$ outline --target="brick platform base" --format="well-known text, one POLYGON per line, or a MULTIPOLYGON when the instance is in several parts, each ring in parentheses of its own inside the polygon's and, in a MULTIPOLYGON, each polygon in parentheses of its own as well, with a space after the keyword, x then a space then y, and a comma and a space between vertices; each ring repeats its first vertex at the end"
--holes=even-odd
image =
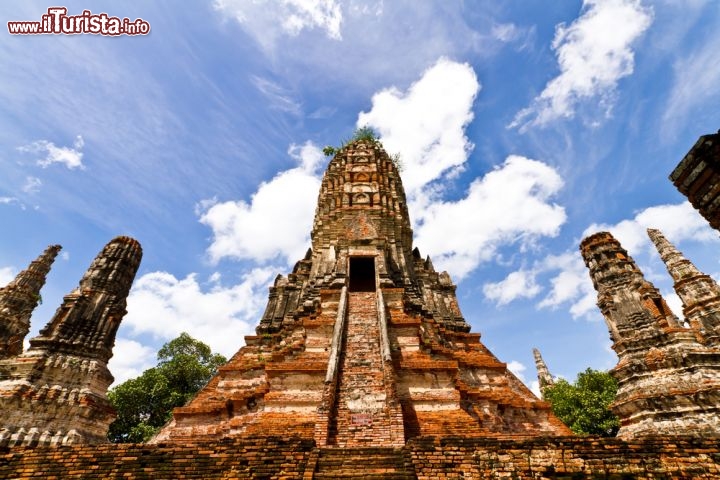
POLYGON ((0 479, 42 478, 47 479, 132 478, 139 479, 318 479, 322 478, 367 479, 393 478, 398 479, 476 478, 481 479, 510 478, 520 480, 552 479, 563 480, 594 479, 617 480, 636 479, 720 479, 720 439, 656 437, 628 442, 616 439, 565 437, 541 438, 519 441, 511 440, 417 437, 402 448, 317 448, 313 441, 288 438, 247 439, 179 445, 111 444, 56 447, 0 447, 0 479))

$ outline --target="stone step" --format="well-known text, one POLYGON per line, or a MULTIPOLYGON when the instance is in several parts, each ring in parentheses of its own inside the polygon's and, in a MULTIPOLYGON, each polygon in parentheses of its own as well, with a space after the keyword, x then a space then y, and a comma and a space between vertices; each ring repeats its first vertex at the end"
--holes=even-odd
POLYGON ((344 335, 343 348, 340 355, 336 411, 335 418, 329 423, 329 444, 352 447, 376 444, 388 440, 391 424, 391 418, 385 399, 387 392, 380 349, 380 332, 378 327, 377 298, 375 292, 350 292, 348 299, 348 310, 344 335))
POLYGON ((321 449, 319 453, 317 464, 313 479, 349 479, 378 480, 382 479, 401 480, 413 480, 417 478, 410 461, 406 459, 403 451, 399 449, 375 447, 361 448, 321 449))

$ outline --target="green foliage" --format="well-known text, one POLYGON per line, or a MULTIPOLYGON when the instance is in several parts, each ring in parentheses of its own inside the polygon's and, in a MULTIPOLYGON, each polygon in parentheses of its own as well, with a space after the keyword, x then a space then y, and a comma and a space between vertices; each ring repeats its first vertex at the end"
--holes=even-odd
POLYGON ((379 140, 379 136, 372 127, 366 125, 359 128, 354 131, 351 141, 362 141, 360 140, 375 142, 379 140))
POLYGON ((334 147, 329 145, 324 147, 322 151, 325 156, 332 156, 338 153, 350 143, 357 141, 368 141, 379 145, 379 136, 372 127, 366 125, 355 130, 352 136, 349 140, 343 140, 339 147, 334 147))
POLYGON ((186 333, 182 333, 179 337, 165 344, 157 354, 158 362, 157 366, 144 371, 141 376, 118 385, 108 392, 108 398, 117 412, 117 418, 110 426, 108 438, 111 442, 119 443, 130 442, 144 442, 153 436, 170 418, 173 408, 185 405, 210 379, 227 360, 222 355, 213 354, 209 346, 193 338, 186 333))
POLYGON ((617 391, 617 384, 614 378, 607 372, 598 371, 588 368, 587 370, 578 374, 576 381, 572 384, 563 379, 558 380, 554 385, 544 390, 544 398, 551 404, 553 412, 575 433, 582 435, 590 434, 608 437, 615 436, 619 428, 619 419, 609 410, 609 406, 615 398, 617 391))

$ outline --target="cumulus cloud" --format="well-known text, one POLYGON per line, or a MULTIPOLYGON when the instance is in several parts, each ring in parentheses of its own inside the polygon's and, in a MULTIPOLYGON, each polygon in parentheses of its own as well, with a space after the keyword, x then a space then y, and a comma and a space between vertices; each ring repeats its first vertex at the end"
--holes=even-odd
POLYGON ((641 0, 584 0, 580 17, 569 25, 561 24, 557 25, 552 47, 556 52, 560 74, 549 82, 539 96, 535 98, 530 106, 518 112, 509 127, 523 130, 531 126, 543 126, 556 119, 573 117, 578 102, 595 97, 600 97, 600 103, 608 105, 620 79, 634 73, 634 53, 631 46, 652 23, 652 10, 642 5, 641 0))
POLYGON ((420 214, 416 231, 416 243, 423 249, 431 252, 435 265, 448 270, 455 278, 462 278, 481 262, 492 259, 501 245, 513 244, 528 245, 543 236, 556 236, 566 219, 564 208, 549 201, 564 184, 556 170, 541 162, 519 156, 512 155, 499 167, 471 183, 466 197, 454 202, 437 201, 427 205, 420 214))
POLYGON ((113 385, 118 385, 129 379, 137 377, 145 370, 155 365, 155 350, 134 340, 117 337, 113 351, 113 356, 108 363, 108 367, 115 378, 113 385))
POLYGON ((569 310, 572 316, 576 318, 595 312, 596 294, 580 254, 576 251, 567 251, 559 255, 549 255, 543 259, 535 262, 531 268, 523 268, 508 274, 506 278, 497 283, 488 283, 483 286, 485 297, 499 305, 503 305, 522 298, 530 299, 536 297, 544 290, 537 278, 542 275, 552 275, 549 279, 549 291, 537 305, 538 308, 556 308, 571 301, 569 310))
POLYGON ((559 255, 550 255, 539 264, 536 273, 553 272, 554 276, 550 280, 550 293, 538 304, 538 308, 556 308, 567 302, 571 302, 569 311, 574 318, 585 316, 596 312, 596 302, 597 296, 579 251, 569 251, 559 255))
POLYGON ((214 7, 224 15, 236 21, 265 49, 272 50, 278 38, 284 35, 291 36, 297 36, 304 30, 311 30, 317 28, 324 30, 327 37, 337 40, 341 40, 341 26, 343 19, 342 11, 339 3, 334 0, 285 0, 275 1, 261 0, 257 1, 235 0, 215 0, 214 7))
POLYGON ((206 291, 193 273, 181 280, 166 272, 154 272, 146 274, 136 281, 128 298, 128 312, 123 324, 131 329, 133 335, 148 333, 164 340, 171 340, 184 331, 212 346, 213 350, 228 356, 235 353, 244 335, 251 334, 267 299, 267 288, 273 274, 273 268, 255 268, 244 276, 241 283, 225 288, 216 282, 206 291))
POLYGON ((15 270, 11 267, 0 267, 0 288, 6 285, 15 278, 15 270))
POLYGON ((200 222, 213 229, 213 239, 208 251, 211 261, 216 262, 223 258, 250 259, 262 262, 282 257, 289 263, 303 256, 309 245, 309 235, 320 185, 318 169, 325 157, 318 147, 309 141, 302 145, 291 145, 287 153, 299 163, 298 167, 278 173, 273 179, 260 185, 249 203, 242 200, 218 203, 206 202, 200 206, 200 222))
POLYGON ((717 241, 717 234, 691 205, 688 201, 678 204, 667 204, 650 207, 637 213, 634 218, 623 220, 613 225, 609 224, 593 224, 586 229, 583 236, 590 235, 599 231, 609 231, 630 253, 654 249, 646 233, 646 228, 655 228, 661 230, 666 238, 670 241, 676 243, 689 239, 704 242, 717 241))
MULTIPOLYGON (((557 255, 550 255, 542 260, 535 262, 531 268, 524 268, 511 273, 501 282, 486 284, 483 289, 486 297, 500 305, 522 298, 534 298, 543 290, 537 277, 549 275, 549 291, 538 304, 538 308, 557 308, 563 305, 570 304, 569 311, 574 318, 597 314, 596 304, 597 296, 579 251, 573 250, 557 255)), ((593 224, 584 231, 583 237, 602 231, 610 231, 613 235, 631 255, 654 252, 654 248, 646 233, 646 228, 659 228, 670 241, 676 244, 685 240, 705 242, 718 242, 716 233, 687 201, 680 204, 659 205, 647 208, 639 212, 631 219, 626 219, 614 224, 593 224)), ((677 316, 682 317, 681 301, 671 292, 664 296, 677 316)))
POLYGON ((31 194, 37 193, 42 185, 42 182, 38 177, 28 176, 25 183, 22 188, 22 191, 26 193, 31 194))
POLYGON ((40 140, 24 146, 17 147, 18 151, 26 153, 36 153, 45 154, 44 158, 38 160, 37 164, 45 168, 55 163, 63 164, 69 169, 84 169, 82 162, 83 154, 82 150, 84 143, 82 136, 78 135, 73 143, 72 147, 58 147, 52 142, 45 140, 40 140))
POLYGON ((487 283, 483 285, 483 292, 486 298, 495 301, 498 307, 518 298, 532 298, 538 294, 540 290, 540 286, 535 282, 535 278, 532 273, 525 270, 518 270, 508 275, 504 280, 494 283, 487 283))
POLYGON ((480 87, 474 71, 470 65, 441 58, 404 92, 395 87, 387 88, 373 95, 371 111, 359 113, 357 126, 372 126, 380 135, 385 149, 389 152, 400 152, 404 167, 402 174, 404 187, 409 196, 414 196, 421 188, 450 170, 462 166, 473 146, 465 135, 465 128, 473 118, 472 106, 480 87))

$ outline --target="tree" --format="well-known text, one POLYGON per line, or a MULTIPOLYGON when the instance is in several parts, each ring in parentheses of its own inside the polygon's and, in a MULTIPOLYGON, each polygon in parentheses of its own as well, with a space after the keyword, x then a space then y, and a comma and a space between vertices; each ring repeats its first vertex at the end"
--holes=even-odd
POLYGON ((157 355, 158 365, 145 371, 138 377, 127 381, 115 387, 108 392, 108 398, 117 412, 117 418, 110 426, 108 438, 111 442, 119 443, 128 442, 144 442, 153 436, 170 418, 173 408, 185 405, 215 374, 218 368, 227 361, 221 354, 213 354, 209 346, 193 338, 185 332, 178 337, 162 346, 157 355))
POLYGON ((579 373, 573 385, 563 379, 558 380, 555 384, 546 388, 544 392, 545 399, 551 404, 553 412, 576 434, 585 435, 590 434, 608 437, 615 436, 619 428, 619 419, 609 410, 609 406, 616 397, 617 389, 617 381, 607 372, 599 371, 589 368, 583 372, 579 373))

